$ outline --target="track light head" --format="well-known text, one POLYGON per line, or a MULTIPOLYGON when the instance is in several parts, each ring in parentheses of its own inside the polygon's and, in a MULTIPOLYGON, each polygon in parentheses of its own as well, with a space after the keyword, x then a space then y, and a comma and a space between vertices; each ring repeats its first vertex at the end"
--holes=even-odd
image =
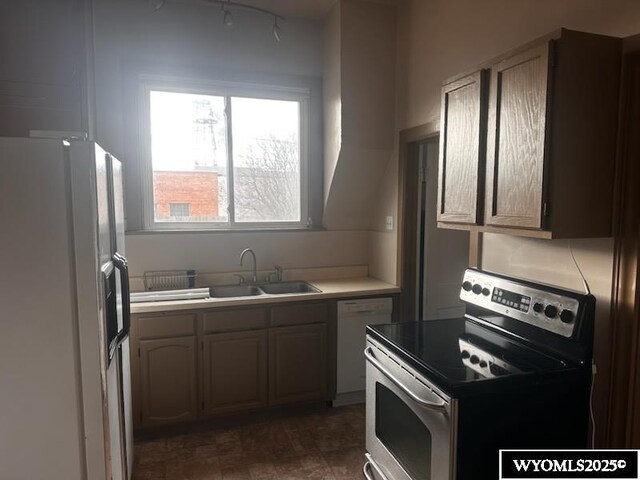
POLYGON ((278 24, 278 17, 274 17, 274 24, 272 30, 274 36, 276 41, 279 42, 281 41, 281 32, 280 27, 278 24))
POLYGON ((223 17, 223 25, 226 27, 233 27, 234 23, 233 17, 231 13, 228 9, 224 8, 223 9, 224 14, 223 17))

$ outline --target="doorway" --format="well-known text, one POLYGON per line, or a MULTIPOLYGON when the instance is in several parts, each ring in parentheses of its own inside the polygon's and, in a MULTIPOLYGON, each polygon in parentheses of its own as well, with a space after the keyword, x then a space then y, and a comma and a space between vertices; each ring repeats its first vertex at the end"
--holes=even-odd
POLYGON ((400 170, 399 181, 401 221, 401 244, 399 264, 402 268, 400 277, 402 289, 400 307, 400 321, 425 320, 458 317, 464 313, 464 308, 458 297, 462 274, 469 263, 469 232, 437 228, 437 208, 439 153, 438 124, 427 124, 400 132, 400 170))
POLYGON ((464 306, 459 299, 460 284, 464 269, 468 266, 469 250, 469 236, 467 232, 437 228, 437 207, 439 143, 437 139, 420 142, 418 150, 420 164, 419 169, 418 208, 417 231, 418 238, 416 255, 419 260, 419 266, 417 270, 418 294, 418 318, 422 320, 431 320, 464 316, 464 306))

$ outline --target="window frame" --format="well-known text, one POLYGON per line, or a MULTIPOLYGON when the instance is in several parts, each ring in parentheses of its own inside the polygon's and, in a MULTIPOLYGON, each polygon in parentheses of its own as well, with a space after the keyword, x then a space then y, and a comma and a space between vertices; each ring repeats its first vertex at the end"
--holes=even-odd
POLYGON ((142 75, 140 81, 142 131, 141 140, 141 173, 143 200, 142 211, 144 231, 231 231, 254 230, 267 231, 274 230, 307 229, 311 227, 310 214, 310 191, 309 170, 310 155, 311 89, 304 87, 216 80, 204 80, 142 75), (300 221, 262 222, 236 222, 233 186, 233 141, 231 129, 233 112, 226 117, 227 135, 228 158, 227 169, 228 209, 228 222, 163 222, 155 220, 155 206, 153 192, 153 169, 151 151, 151 108, 150 91, 159 91, 219 96, 230 98, 235 97, 274 100, 295 101, 299 103, 300 179, 300 221))

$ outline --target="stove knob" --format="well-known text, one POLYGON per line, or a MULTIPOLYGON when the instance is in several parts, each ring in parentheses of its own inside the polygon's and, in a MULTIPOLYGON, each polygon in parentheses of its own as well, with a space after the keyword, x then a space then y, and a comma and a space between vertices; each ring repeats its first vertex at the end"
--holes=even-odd
POLYGON ((572 311, 565 309, 564 308, 560 314, 560 318, 563 323, 571 323, 573 320, 574 316, 572 311))
POLYGON ((541 313, 542 312, 544 308, 543 304, 536 302, 533 306, 533 310, 537 313, 541 313))
POLYGON ((487 366, 487 362, 483 360, 479 362, 479 366, 482 368, 488 367, 487 366))
POLYGON ((490 290, 487 288, 483 288, 482 290, 482 294, 485 296, 489 296, 490 294, 490 290))
POLYGON ((462 288, 466 291, 468 292, 469 291, 472 289, 472 285, 471 282, 467 281, 464 281, 462 285, 462 288))
POLYGON ((549 318, 554 318, 557 316, 558 310, 554 305, 547 305, 544 310, 544 314, 549 318))
POLYGON ((470 362, 473 364, 478 364, 480 360, 478 356, 474 355, 473 354, 470 358, 470 362))
POLYGON ((463 359, 466 359, 470 357, 470 353, 466 350, 462 350, 461 355, 463 359))
POLYGON ((481 293, 482 291, 482 286, 479 284, 474 284, 472 288, 473 293, 477 295, 481 293))

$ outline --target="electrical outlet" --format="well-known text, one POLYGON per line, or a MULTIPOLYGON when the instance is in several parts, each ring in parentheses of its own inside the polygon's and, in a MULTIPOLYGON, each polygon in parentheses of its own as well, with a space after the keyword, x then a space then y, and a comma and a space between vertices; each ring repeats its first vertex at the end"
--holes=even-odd
POLYGON ((386 230, 393 230, 393 216, 386 216, 386 220, 385 227, 386 225, 386 230))

